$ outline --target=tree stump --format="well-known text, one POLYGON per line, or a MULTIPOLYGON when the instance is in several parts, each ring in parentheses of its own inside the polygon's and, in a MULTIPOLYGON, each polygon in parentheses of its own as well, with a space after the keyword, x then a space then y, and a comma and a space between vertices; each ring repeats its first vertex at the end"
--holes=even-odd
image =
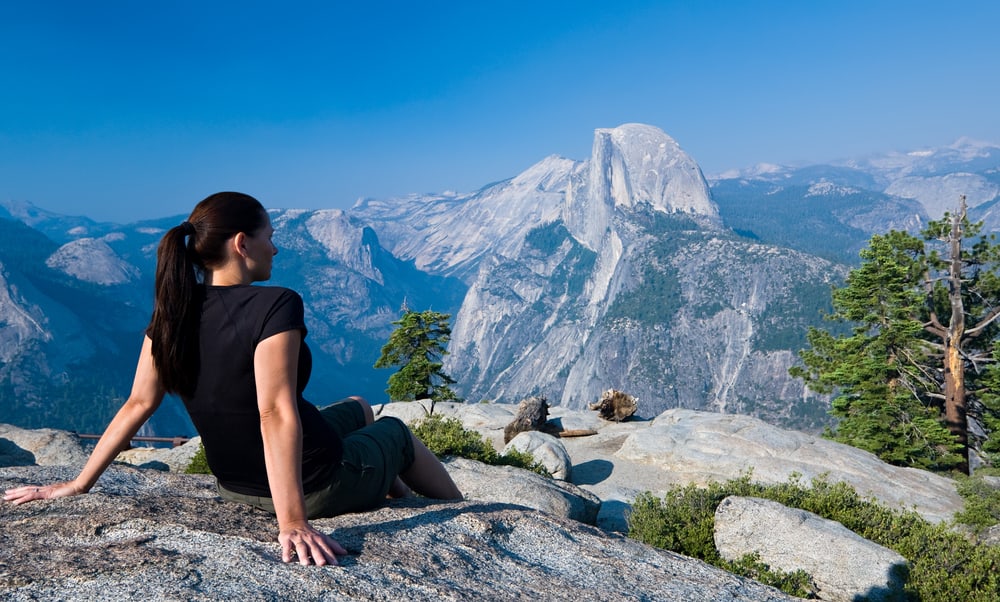
POLYGON ((522 400, 519 404, 518 412, 513 421, 504 428, 504 438, 505 444, 509 443, 517 434, 531 430, 549 432, 546 426, 548 418, 548 407, 547 399, 543 396, 532 396, 522 400))

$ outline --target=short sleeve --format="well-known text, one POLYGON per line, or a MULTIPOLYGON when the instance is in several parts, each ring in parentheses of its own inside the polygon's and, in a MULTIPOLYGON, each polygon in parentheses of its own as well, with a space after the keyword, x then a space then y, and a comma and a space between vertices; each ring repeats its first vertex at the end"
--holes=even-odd
POLYGON ((281 291, 274 300, 263 317, 255 343, 277 334, 292 330, 301 330, 304 338, 307 331, 304 321, 304 309, 303 302, 299 294, 289 289, 276 289, 281 291))

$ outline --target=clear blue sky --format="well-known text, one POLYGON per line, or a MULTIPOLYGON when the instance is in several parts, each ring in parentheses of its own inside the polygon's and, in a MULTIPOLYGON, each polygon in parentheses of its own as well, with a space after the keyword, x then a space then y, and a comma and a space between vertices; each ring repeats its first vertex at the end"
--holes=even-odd
POLYGON ((205 195, 224 188, 249 192, 271 207, 348 207, 360 196, 383 198, 415 192, 467 191, 514 175, 549 154, 588 159, 594 129, 635 121, 655 125, 674 137, 708 174, 762 162, 823 161, 873 152, 946 145, 963 136, 1000 143, 1000 2, 991 1, 630 1, 294 2, 0 0, 0 200, 28 201, 54 211, 122 222, 186 212, 205 195))

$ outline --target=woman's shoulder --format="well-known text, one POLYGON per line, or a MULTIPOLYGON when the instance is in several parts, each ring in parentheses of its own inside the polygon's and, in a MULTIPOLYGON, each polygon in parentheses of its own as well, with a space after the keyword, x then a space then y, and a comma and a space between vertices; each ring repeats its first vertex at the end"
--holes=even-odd
POLYGON ((214 293, 224 306, 236 306, 257 312, 267 312, 279 307, 292 307, 302 311, 303 303, 301 295, 292 289, 279 286, 242 285, 234 287, 210 287, 208 296, 210 300, 214 293))
POLYGON ((304 310, 304 305, 301 295, 292 289, 278 286, 253 286, 249 288, 257 289, 254 302, 260 306, 266 306, 271 308, 271 311, 291 311, 301 314, 304 310), (286 310, 280 308, 289 308, 286 310))
POLYGON ((278 286, 244 285, 237 286, 215 287, 208 287, 208 293, 215 292, 220 295, 244 298, 251 298, 261 300, 270 300, 288 297, 301 299, 301 295, 294 290, 289 288, 278 286))
POLYGON ((296 291, 292 289, 280 286, 272 286, 252 285, 247 288, 256 290, 257 294, 271 298, 293 297, 296 298, 301 299, 301 295, 296 291))

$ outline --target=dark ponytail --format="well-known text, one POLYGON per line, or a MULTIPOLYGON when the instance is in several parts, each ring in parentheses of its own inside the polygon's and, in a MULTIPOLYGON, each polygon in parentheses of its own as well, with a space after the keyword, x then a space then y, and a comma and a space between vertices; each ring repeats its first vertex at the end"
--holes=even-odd
POLYGON ((186 221, 168 231, 161 240, 157 252, 154 310, 148 332, 152 342, 152 355, 165 391, 189 398, 194 395, 199 372, 200 358, 198 338, 204 290, 200 283, 205 270, 221 266, 226 259, 225 243, 238 232, 253 234, 267 224, 267 214, 262 205, 251 196, 233 192, 222 192, 210 196, 199 203, 186 221))

